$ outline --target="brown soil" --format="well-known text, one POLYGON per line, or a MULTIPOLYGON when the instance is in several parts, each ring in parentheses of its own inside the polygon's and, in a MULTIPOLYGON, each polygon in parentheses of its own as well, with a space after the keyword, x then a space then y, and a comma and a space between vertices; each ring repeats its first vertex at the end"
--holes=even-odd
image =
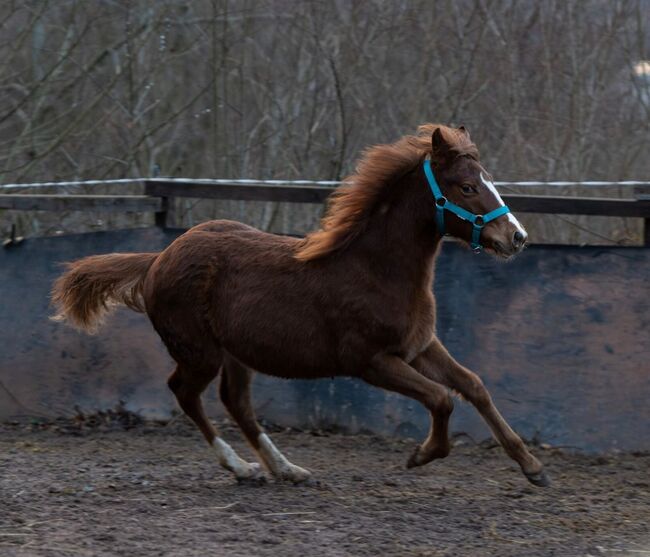
MULTIPOLYGON (((261 486, 239 485, 219 467, 197 433, 180 419, 167 426, 141 424, 127 431, 51 427, 41 429, 18 424, 0 427, 0 556, 15 556, 277 556, 384 556, 637 555, 650 554, 650 455, 630 454, 591 456, 569 454, 553 449, 536 449, 554 480, 553 488, 542 489, 529 485, 501 449, 458 443, 449 458, 409 472, 404 467, 413 443, 374 436, 278 431, 272 437, 292 461, 311 469, 318 481, 305 487, 269 482, 261 486)), ((250 454, 233 428, 223 427, 224 437, 244 453, 250 454)))

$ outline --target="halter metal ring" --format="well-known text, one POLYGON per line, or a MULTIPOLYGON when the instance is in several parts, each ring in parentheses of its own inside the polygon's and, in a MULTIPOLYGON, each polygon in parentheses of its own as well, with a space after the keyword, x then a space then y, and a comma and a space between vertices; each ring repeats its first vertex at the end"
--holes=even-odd
POLYGON ((437 206, 442 208, 443 207, 447 204, 447 199, 443 196, 436 199, 435 202, 437 206))
POLYGON ((485 225, 485 221, 483 216, 481 215, 476 215, 474 220, 473 225, 480 228, 484 226, 485 225))

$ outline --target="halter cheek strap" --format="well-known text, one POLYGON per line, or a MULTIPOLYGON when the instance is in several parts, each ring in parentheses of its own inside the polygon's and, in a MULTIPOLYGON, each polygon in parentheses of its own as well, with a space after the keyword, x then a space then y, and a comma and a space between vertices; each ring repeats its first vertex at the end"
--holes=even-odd
POLYGON ((451 212, 463 220, 470 222, 473 228, 472 230, 471 245, 472 249, 478 252, 483 248, 480 242, 481 231, 486 224, 497 218, 510 212, 510 209, 504 205, 484 215, 477 215, 472 213, 448 200, 443 194, 436 180, 432 170, 430 160, 424 160, 424 171, 431 190, 434 196, 436 208, 436 222, 439 233, 443 236, 445 235, 445 225, 444 218, 446 210, 451 212))

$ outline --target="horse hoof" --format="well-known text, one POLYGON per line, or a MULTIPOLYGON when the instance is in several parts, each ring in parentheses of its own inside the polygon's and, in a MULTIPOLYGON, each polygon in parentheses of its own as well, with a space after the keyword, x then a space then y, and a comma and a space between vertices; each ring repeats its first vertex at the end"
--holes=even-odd
POLYGON ((245 473, 237 476, 236 477, 238 484, 243 485, 261 485, 265 484, 267 480, 263 469, 258 462, 247 463, 248 467, 245 473))
POLYGON ((283 473, 281 479, 290 481, 294 484, 302 484, 310 480, 311 476, 311 472, 305 469, 295 465, 291 465, 289 469, 283 473))
POLYGON ((425 450, 420 446, 418 445, 407 461, 407 469, 424 465, 434 460, 445 458, 450 452, 448 446, 425 450))
POLYGON ((424 458, 422 454, 421 447, 417 446, 409 458, 406 466, 408 470, 415 467, 421 466, 427 463, 430 459, 424 458))
POLYGON ((411 455, 408 460, 406 465, 407 469, 410 469, 421 465, 421 464, 418 460, 417 455, 417 451, 411 455))
POLYGON ((539 472, 532 474, 525 473, 525 475, 530 482, 535 485, 539 487, 551 487, 551 481, 548 475, 543 470, 539 472))

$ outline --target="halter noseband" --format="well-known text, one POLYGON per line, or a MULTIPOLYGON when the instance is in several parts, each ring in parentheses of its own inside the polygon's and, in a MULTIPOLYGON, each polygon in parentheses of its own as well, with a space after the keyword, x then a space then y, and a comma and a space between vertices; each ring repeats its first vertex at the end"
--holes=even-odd
POLYGON ((480 243, 480 236, 484 225, 511 211, 506 205, 504 205, 483 215, 477 215, 472 213, 448 200, 443 194, 436 180, 432 170, 430 160, 424 160, 424 171, 431 190, 435 198, 436 212, 436 221, 439 233, 443 236, 445 235, 445 225, 444 220, 445 210, 450 211, 463 220, 470 222, 473 226, 471 241, 471 247, 475 252, 479 252, 483 247, 480 243))

